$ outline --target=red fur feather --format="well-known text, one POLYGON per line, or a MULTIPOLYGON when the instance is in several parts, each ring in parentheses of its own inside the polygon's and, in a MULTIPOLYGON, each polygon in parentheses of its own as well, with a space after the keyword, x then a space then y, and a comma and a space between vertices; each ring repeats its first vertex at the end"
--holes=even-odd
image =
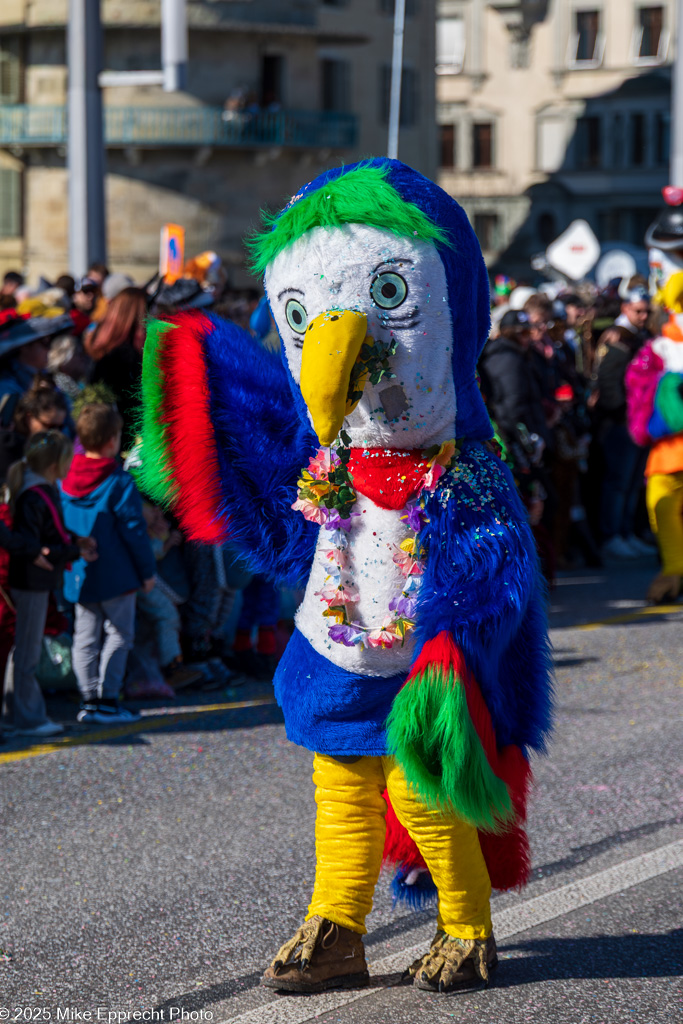
MULTIPOLYGON (((520 748, 512 744, 498 749, 491 717, 478 684, 466 664, 463 654, 456 646, 451 635, 444 630, 424 645, 413 666, 405 685, 431 665, 440 665, 446 674, 451 669, 454 675, 465 687, 469 713, 489 763, 496 775, 506 783, 515 811, 514 821, 505 833, 497 834, 479 831, 480 842, 493 888, 504 890, 523 886, 528 881, 530 870, 530 852, 525 826, 527 797, 531 782, 531 769, 520 748)), ((415 844, 398 820, 385 792, 389 806, 384 854, 385 861, 410 867, 424 867, 424 861, 415 844)))
POLYGON ((178 492, 176 511, 183 527, 193 539, 209 544, 225 542, 227 535, 226 526, 218 520, 221 498, 218 463, 215 452, 215 439, 210 416, 210 400, 202 340, 212 328, 211 320, 201 314, 182 313, 173 318, 174 327, 166 332, 164 339, 163 362, 165 374, 164 419, 168 432, 171 465, 178 492))

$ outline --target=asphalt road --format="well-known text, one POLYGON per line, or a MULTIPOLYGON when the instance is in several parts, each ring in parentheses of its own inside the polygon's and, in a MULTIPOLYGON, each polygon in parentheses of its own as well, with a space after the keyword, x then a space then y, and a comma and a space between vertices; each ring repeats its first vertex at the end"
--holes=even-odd
MULTIPOLYGON (((551 598, 557 668, 557 731, 549 756, 534 762, 536 784, 530 816, 535 872, 527 891, 493 898, 502 959, 493 988, 470 996, 437 997, 397 984, 411 950, 432 938, 433 914, 392 909, 386 878, 380 881, 367 937, 368 959, 377 966, 371 992, 282 998, 257 986, 262 968, 303 919, 314 874, 314 809, 310 753, 289 744, 267 685, 184 699, 182 707, 152 709, 139 727, 100 734, 74 729, 62 744, 22 747, 17 741, 0 745, 0 945, 12 958, 0 963, 0 1019, 55 1020, 89 1019, 121 1023, 137 1010, 149 1019, 278 1024, 308 1021, 395 1024, 450 1021, 626 1024, 682 1021, 680 973, 683 962, 680 697, 683 684, 682 608, 646 609, 641 595, 654 566, 638 565, 563 577, 551 598)), ((53 712, 70 720, 76 708, 55 703, 53 712)))

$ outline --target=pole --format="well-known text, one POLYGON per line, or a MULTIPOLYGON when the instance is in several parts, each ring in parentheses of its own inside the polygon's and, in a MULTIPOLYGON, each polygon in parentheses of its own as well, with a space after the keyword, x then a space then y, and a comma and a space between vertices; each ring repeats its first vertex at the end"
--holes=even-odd
POLYGON ((188 54, 187 19, 186 0, 162 0, 162 48, 163 90, 170 92, 179 91, 185 89, 188 54))
POLYGON ((68 67, 68 154, 69 244, 70 271, 78 277, 83 276, 92 262, 106 262, 106 242, 104 180, 105 167, 101 92, 98 83, 102 54, 102 35, 100 17, 100 0, 69 0, 69 15, 67 33, 68 67))
POLYGON ((405 17, 405 0, 395 0, 391 85, 388 141, 387 154, 390 159, 398 159, 402 72, 405 17))
POLYGON ((676 187, 683 188, 683 0, 677 0, 676 8, 676 34, 674 60, 672 73, 671 145, 670 168, 670 185, 676 187))

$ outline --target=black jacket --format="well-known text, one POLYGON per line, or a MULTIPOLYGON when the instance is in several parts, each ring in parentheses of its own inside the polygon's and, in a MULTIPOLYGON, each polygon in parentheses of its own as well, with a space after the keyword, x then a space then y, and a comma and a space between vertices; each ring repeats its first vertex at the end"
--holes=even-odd
POLYGON ((0 519, 0 548, 4 549, 11 554, 24 555, 32 560, 36 558, 40 555, 42 547, 37 540, 29 541, 24 537, 19 534, 15 533, 0 519))
POLYGON ((535 432, 548 443, 550 439, 542 403, 542 388, 533 352, 525 350, 515 342, 503 337, 499 337, 489 342, 484 350, 482 362, 488 393, 489 412, 496 424, 504 441, 509 442, 519 439, 517 425, 522 422, 530 434, 535 432))
POLYGON ((61 586, 65 566, 79 557, 80 551, 77 545, 63 540, 57 527, 50 507, 38 491, 45 492, 64 524, 60 496, 56 487, 44 483, 38 487, 25 490, 17 499, 13 522, 13 531, 21 536, 27 544, 28 554, 12 553, 10 559, 9 580, 10 586, 21 590, 36 591, 50 591, 61 586), (49 549, 48 559, 54 567, 51 572, 34 566, 31 554, 36 544, 49 549))
POLYGON ((643 343, 643 335, 632 333, 623 328, 610 328, 610 332, 616 330, 620 336, 618 341, 613 341, 606 344, 606 350, 599 364, 596 383, 598 392, 598 398, 595 410, 598 421, 604 424, 626 424, 626 401, 625 374, 629 364, 643 343))

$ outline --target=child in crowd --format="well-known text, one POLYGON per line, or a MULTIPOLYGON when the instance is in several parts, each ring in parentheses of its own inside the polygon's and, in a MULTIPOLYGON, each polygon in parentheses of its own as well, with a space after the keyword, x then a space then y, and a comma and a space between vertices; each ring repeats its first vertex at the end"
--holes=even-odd
POLYGON ((71 468, 62 485, 66 523, 71 528, 96 538, 100 557, 96 563, 75 562, 65 578, 65 597, 76 604, 73 647, 73 665, 82 699, 77 717, 80 722, 127 723, 140 717, 118 704, 128 656, 134 640, 137 591, 149 592, 154 586, 155 562, 142 513, 141 500, 133 479, 122 467, 118 458, 121 441, 122 419, 115 407, 100 401, 83 405, 77 420, 76 431, 84 452, 75 456, 71 468))
POLYGON ((9 578, 11 599, 16 610, 16 631, 15 646, 7 664, 3 710, 4 720, 22 735, 46 737, 63 732, 63 726, 48 719, 44 700, 35 674, 39 662, 50 591, 60 587, 65 566, 80 556, 86 563, 94 563, 97 557, 96 543, 90 538, 70 536, 65 527, 57 481, 66 475, 72 458, 72 442, 58 431, 50 430, 35 433, 29 440, 24 458, 9 468, 8 481, 14 530, 29 542, 27 552, 11 554, 9 578), (45 568, 35 563, 35 546, 41 548, 52 568, 45 568))

